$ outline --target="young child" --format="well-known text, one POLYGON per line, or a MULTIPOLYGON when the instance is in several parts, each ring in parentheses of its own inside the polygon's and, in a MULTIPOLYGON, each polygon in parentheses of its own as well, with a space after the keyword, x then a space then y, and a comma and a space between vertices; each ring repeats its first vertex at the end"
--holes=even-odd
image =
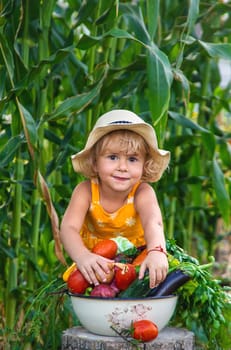
POLYGON ((131 111, 125 110, 113 110, 103 115, 99 118, 90 134, 84 149, 78 153, 72 156, 72 163, 75 171, 83 174, 88 179, 77 185, 73 192, 72 197, 63 218, 61 225, 61 240, 66 251, 87 280, 94 285, 98 284, 96 274, 105 280, 105 274, 109 272, 108 264, 110 260, 92 253, 91 249, 99 240, 121 236, 127 238, 136 246, 146 244, 148 252, 147 256, 141 265, 139 276, 142 279, 146 270, 149 270, 151 289, 164 280, 168 271, 168 263, 165 250, 165 240, 161 213, 155 193, 149 182, 154 182, 159 180, 169 163, 170 155, 168 151, 158 149, 157 140, 154 129, 131 111))

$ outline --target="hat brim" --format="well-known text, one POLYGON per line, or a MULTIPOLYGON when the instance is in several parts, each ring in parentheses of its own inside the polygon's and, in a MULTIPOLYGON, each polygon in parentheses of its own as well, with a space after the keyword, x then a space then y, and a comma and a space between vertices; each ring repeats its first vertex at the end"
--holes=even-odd
POLYGON ((88 159, 93 146, 104 136, 109 133, 113 131, 122 130, 129 130, 135 132, 144 138, 150 149, 151 156, 154 160, 156 164, 156 174, 151 178, 147 181, 153 182, 158 181, 167 167, 169 163, 170 159, 170 152, 162 149, 158 149, 157 140, 154 129, 148 123, 142 122, 143 123, 129 124, 123 124, 119 125, 115 124, 94 128, 89 135, 85 148, 71 157, 74 170, 79 173, 81 173, 87 177, 89 177, 89 164, 88 159))

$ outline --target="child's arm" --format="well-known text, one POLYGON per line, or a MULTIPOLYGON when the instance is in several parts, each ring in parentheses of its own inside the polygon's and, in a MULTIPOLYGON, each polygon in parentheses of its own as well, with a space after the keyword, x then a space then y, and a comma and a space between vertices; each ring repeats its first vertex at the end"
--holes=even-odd
POLYGON ((135 197, 135 206, 140 216, 142 224, 144 231, 144 235, 147 247, 147 251, 157 247, 162 247, 163 251, 157 249, 149 252, 146 258, 142 264, 140 270, 139 277, 143 278, 146 269, 150 270, 149 271, 150 279, 150 287, 152 288, 157 285, 164 280, 167 274, 168 270, 168 262, 167 258, 165 254, 166 249, 164 233, 163 226, 162 217, 158 202, 154 191, 151 186, 145 183, 142 183, 137 190, 135 197))
POLYGON ((73 261, 77 264, 78 268, 83 274, 86 279, 91 283, 97 285, 98 281, 95 274, 97 273, 103 280, 105 277, 105 273, 109 272, 108 264, 107 264, 109 260, 102 257, 98 255, 91 253, 84 244, 80 235, 80 233, 85 217, 90 205, 91 199, 91 190, 89 181, 85 181, 76 186, 74 190, 69 204, 63 217, 62 223, 61 224, 60 237, 66 251, 73 261))

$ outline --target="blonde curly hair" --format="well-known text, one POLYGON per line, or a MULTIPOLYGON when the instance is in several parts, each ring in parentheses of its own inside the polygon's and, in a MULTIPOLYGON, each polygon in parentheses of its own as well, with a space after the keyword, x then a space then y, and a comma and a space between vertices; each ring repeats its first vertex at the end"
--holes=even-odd
POLYGON ((143 174, 141 180, 145 182, 154 182, 159 173, 159 164, 160 163, 156 164, 150 152, 150 148, 146 142, 145 142, 144 138, 135 132, 131 131, 124 129, 126 130, 119 130, 113 131, 107 134, 100 139, 92 148, 87 161, 83 170, 86 177, 93 178, 97 177, 94 165, 99 154, 102 154, 107 146, 112 143, 118 142, 119 147, 121 151, 126 153, 130 152, 140 154, 144 157, 145 160, 143 170, 143 174))

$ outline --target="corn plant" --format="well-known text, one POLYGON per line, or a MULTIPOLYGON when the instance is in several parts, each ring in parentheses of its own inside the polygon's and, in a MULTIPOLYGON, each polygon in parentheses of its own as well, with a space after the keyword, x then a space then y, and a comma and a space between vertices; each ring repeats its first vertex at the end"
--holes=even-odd
POLYGON ((131 109, 155 127, 160 146, 170 150, 172 155, 169 170, 155 187, 164 217, 166 236, 174 239, 187 250, 205 260, 213 253, 216 246, 215 225, 220 216, 224 222, 224 236, 230 233, 230 79, 225 87, 221 85, 220 59, 230 62, 231 53, 230 36, 230 1, 220 2, 149 0, 136 2, 114 0, 58 1, 0 0, 0 154, 1 184, 0 189, 1 207, 0 222, 1 290, 0 294, 2 339, 11 349, 44 348, 56 349, 55 325, 66 327, 70 326, 74 320, 63 316, 67 311, 70 315, 70 307, 62 301, 59 318, 47 303, 47 296, 53 306, 61 300, 45 292, 57 288, 57 281, 69 260, 63 251, 59 239, 59 224, 75 184, 83 178, 73 173, 70 156, 82 148, 89 132, 99 115, 113 108, 131 109), (25 328, 40 329, 41 323, 47 322, 50 314, 54 332, 28 332, 24 343, 19 340, 25 328))

